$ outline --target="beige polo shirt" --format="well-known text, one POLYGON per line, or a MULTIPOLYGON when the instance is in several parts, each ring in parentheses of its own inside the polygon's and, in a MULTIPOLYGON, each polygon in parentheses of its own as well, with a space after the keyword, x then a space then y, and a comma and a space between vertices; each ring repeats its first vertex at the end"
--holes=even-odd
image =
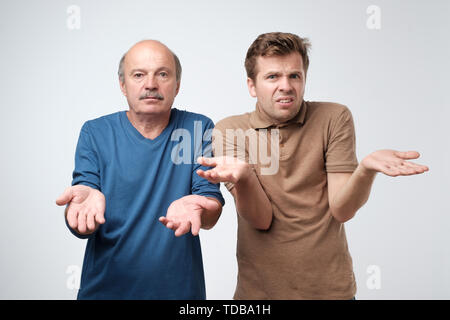
MULTIPOLYGON (((212 145, 216 156, 224 155, 245 156, 246 160, 251 163, 261 184, 272 204, 273 216, 271 227, 266 231, 256 230, 238 215, 238 237, 237 242, 238 279, 234 299, 350 299, 356 294, 356 285, 351 258, 347 244, 344 226, 332 217, 329 206, 327 184, 327 172, 353 172, 358 164, 355 152, 355 136, 352 115, 346 106, 327 102, 310 102, 304 101, 298 114, 286 124, 274 125, 272 121, 257 110, 253 112, 226 118, 217 123, 212 145), (239 135, 248 135, 239 141, 239 135)), ((233 184, 225 183, 229 191, 233 188, 233 184)))

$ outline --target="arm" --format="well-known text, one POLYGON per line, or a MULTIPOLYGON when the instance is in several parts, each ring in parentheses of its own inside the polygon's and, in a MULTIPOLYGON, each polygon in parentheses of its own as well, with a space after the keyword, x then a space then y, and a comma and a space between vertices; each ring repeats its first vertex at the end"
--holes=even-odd
POLYGON ((227 182, 233 183, 234 185, 230 192, 234 197, 238 214, 250 223, 254 227, 262 230, 266 230, 270 227, 272 220, 272 206, 255 173, 251 167, 245 162, 236 158, 224 157, 218 157, 208 158, 200 157, 197 161, 204 166, 215 167, 207 171, 197 170, 198 175, 206 179, 212 183, 227 182))
MULTIPOLYGON (((175 236, 179 236, 191 231, 194 236, 198 235, 200 228, 207 229, 211 229, 217 222, 222 211, 222 207, 225 202, 220 191, 220 184, 213 184, 208 181, 203 179, 197 175, 196 171, 202 167, 198 162, 193 161, 191 187, 191 194, 183 197, 171 203, 165 217, 160 217, 160 222, 164 224, 166 227, 175 231, 175 236)), ((202 128, 202 135, 203 139, 201 152, 205 153, 211 153, 211 145, 210 138, 214 124, 210 119, 205 119, 207 120, 202 128)))
POLYGON ((105 206, 105 198, 101 190, 99 163, 99 158, 93 143, 89 122, 86 122, 82 127, 79 137, 75 154, 75 167, 73 174, 72 186, 67 188, 56 201, 57 205, 67 205, 65 210, 66 224, 70 231, 79 238, 85 239, 91 235, 97 230, 99 225, 105 222, 104 216, 105 206))
POLYGON ((377 173, 380 172, 393 177, 419 174, 428 171, 428 167, 410 162, 406 160, 419 158, 419 153, 414 151, 404 152, 400 152, 392 150, 379 150, 369 155, 361 162, 353 173, 327 173, 329 202, 332 215, 340 222, 343 223, 349 220, 355 215, 356 211, 364 205, 368 200, 373 182, 377 173))

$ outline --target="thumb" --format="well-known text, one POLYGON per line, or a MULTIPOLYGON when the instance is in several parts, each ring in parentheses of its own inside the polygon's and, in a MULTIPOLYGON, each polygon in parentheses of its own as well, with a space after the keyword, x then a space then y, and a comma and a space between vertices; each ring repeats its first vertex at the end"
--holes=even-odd
POLYGON ((420 154, 416 151, 408 151, 404 152, 396 151, 395 154, 397 156, 404 159, 416 159, 420 157, 420 154))
POLYGON ((210 211, 217 210, 218 206, 219 208, 218 200, 212 199, 213 198, 203 197, 203 199, 200 204, 203 209, 210 211))
POLYGON ((65 205, 71 201, 73 197, 73 194, 72 187, 69 187, 65 189, 65 190, 56 200, 56 204, 59 206, 65 205))

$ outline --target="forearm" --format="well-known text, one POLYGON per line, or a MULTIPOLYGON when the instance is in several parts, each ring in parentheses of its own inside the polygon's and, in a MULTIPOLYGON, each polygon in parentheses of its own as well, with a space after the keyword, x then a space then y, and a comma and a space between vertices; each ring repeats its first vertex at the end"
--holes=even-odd
POLYGON ((201 228, 204 229, 208 230, 212 228, 217 222, 221 214, 222 210, 222 205, 219 200, 213 197, 206 197, 209 199, 214 201, 218 203, 218 208, 214 210, 204 210, 201 216, 201 228))
POLYGON ((254 227, 262 230, 266 230, 270 227, 272 220, 272 205, 255 174, 252 169, 249 175, 246 179, 241 180, 235 184, 234 189, 231 190, 234 197, 238 214, 247 221, 254 227))
POLYGON ((334 199, 330 199, 330 206, 332 215, 339 221, 343 223, 351 219, 355 214, 367 201, 369 197, 372 185, 376 175, 376 172, 367 170, 360 164, 351 176, 347 182, 336 195, 334 199))

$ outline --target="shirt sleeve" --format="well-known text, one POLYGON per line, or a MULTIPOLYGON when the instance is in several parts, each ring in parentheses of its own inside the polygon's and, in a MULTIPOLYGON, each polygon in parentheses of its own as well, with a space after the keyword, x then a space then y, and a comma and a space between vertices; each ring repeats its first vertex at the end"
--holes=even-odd
MULTIPOLYGON (((83 126, 80 133, 75 154, 75 168, 73 172, 73 176, 72 185, 85 185, 101 191, 99 163, 97 154, 93 147, 91 134, 90 133, 87 121, 83 126)), ((86 235, 82 235, 73 230, 69 225, 65 217, 65 222, 67 227, 73 235, 81 239, 87 239, 92 237, 98 230, 98 229, 93 233, 86 235)))
POLYGON ((326 171, 331 173, 346 172, 353 172, 358 165, 356 154, 356 142, 354 125, 352 115, 349 109, 345 108, 338 116, 331 120, 329 138, 325 158, 326 171))
MULTIPOLYGON (((203 178, 199 176, 196 172, 199 168, 205 171, 210 169, 209 167, 201 166, 194 158, 193 160, 194 162, 192 174, 192 185, 191 190, 192 194, 216 198, 224 207, 225 201, 220 191, 220 184, 214 184, 203 178)), ((206 123, 202 131, 202 136, 203 138, 201 142, 202 148, 202 156, 209 157, 213 156, 211 141, 212 136, 212 132, 214 128, 214 123, 210 120, 206 122, 206 123)))
POLYGON ((89 128, 88 121, 83 126, 80 133, 75 155, 75 168, 73 172, 73 176, 72 185, 82 184, 96 189, 101 191, 100 174, 100 169, 98 156, 93 146, 92 139, 89 128))

